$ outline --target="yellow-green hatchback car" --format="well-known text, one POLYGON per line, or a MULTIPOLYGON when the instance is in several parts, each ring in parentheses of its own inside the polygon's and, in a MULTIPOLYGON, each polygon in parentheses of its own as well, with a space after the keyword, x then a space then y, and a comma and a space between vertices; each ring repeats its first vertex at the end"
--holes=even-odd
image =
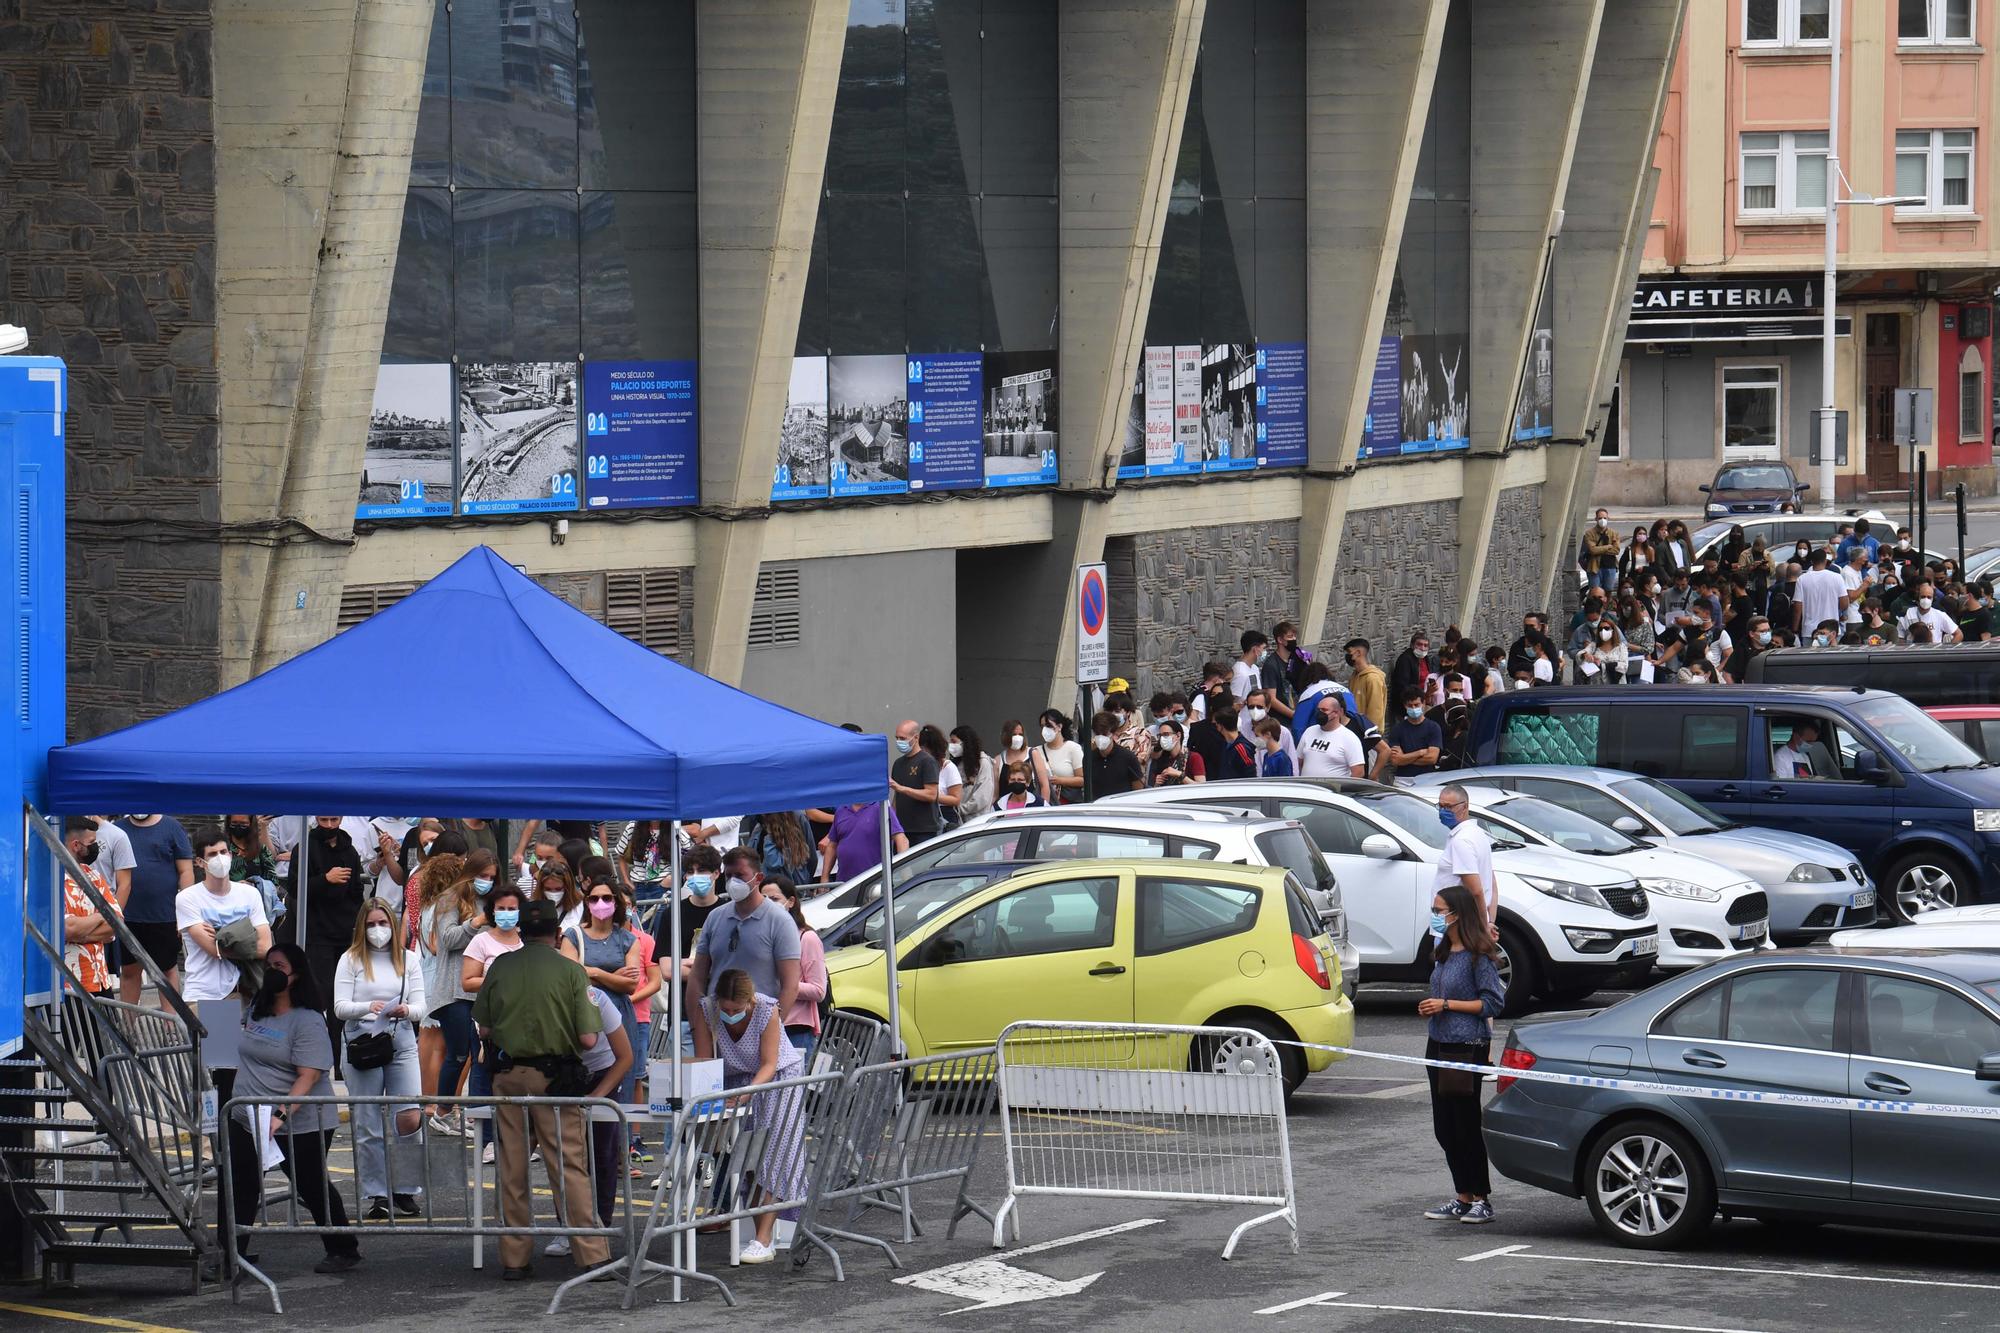
MULTIPOLYGON (((914 905, 897 904, 902 1039, 912 1056, 947 1054, 993 1043, 1006 1024, 1020 1020, 1216 1025, 1253 1029, 1276 1041, 1350 1045, 1355 1011, 1342 989, 1338 955, 1299 883, 1283 867, 1256 867, 1191 860, 1066 860, 1027 870, 916 917, 914 905)), ((836 950, 826 959, 836 1007, 883 1019, 887 1012, 885 958, 878 942, 836 950)), ((1338 1058, 1333 1052, 1280 1045, 1287 1093, 1338 1058)), ((1225 1069, 1223 1051, 1203 1052, 1225 1069)))

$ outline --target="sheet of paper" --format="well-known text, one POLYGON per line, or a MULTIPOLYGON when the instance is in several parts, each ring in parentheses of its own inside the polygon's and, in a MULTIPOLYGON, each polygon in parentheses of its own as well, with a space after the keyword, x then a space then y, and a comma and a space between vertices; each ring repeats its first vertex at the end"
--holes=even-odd
POLYGON ((1641 662, 1639 679, 1643 683, 1653 683, 1655 679, 1655 668, 1651 660, 1641 662))
POLYGON ((253 1111, 256 1118, 256 1137, 261 1146, 261 1166, 266 1173, 283 1163, 284 1156, 276 1141, 272 1108, 260 1105, 253 1111))
POLYGON ((1599 668, 1597 664, 1587 660, 1579 660, 1579 666, 1582 673, 1586 678, 1592 678, 1599 674, 1599 668))

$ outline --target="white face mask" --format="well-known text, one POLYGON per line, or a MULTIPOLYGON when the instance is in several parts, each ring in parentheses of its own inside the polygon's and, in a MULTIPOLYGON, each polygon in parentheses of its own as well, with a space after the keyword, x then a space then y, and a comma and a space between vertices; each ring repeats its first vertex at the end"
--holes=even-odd
POLYGON ((1111 737, 1107 735, 1098 735, 1093 738, 1093 745, 1100 753, 1107 752, 1112 746, 1113 742, 1111 737))
POLYGON ((389 944, 391 937, 391 927, 384 925, 375 925, 367 927, 366 938, 370 946, 376 949, 385 949, 389 944))
POLYGON ((728 879, 726 889, 728 899, 733 903, 740 903, 751 896, 753 889, 749 883, 739 877, 732 876, 728 879))
POLYGON ((208 858, 205 863, 205 867, 210 878, 218 880, 224 880, 228 878, 232 863, 231 855, 219 853, 208 858))
POLYGON ((1045 744, 1057 744, 1060 739, 1060 732, 1055 728, 1044 726, 1041 730, 1041 735, 1045 744))
POLYGON ((947 749, 948 756, 954 759, 962 757, 963 753, 963 746, 961 742, 954 740, 948 742, 947 749))
POLYGON ((1932 604, 1932 598, 1928 597, 1919 597, 1918 602, 1920 610, 1927 610, 1931 608, 1932 604))
POLYGON ((1159 737, 1159 746, 1163 752, 1171 753, 1177 745, 1177 738, 1171 734, 1164 734, 1159 737))
POLYGON ((1013 750, 1020 750, 1025 748, 1025 740, 1023 734, 1017 733, 1010 736, 1008 742, 1009 748, 1013 750))
POLYGON ((1263 708, 1253 708, 1247 709, 1247 716, 1252 723, 1258 722, 1264 720, 1268 715, 1268 710, 1263 708))

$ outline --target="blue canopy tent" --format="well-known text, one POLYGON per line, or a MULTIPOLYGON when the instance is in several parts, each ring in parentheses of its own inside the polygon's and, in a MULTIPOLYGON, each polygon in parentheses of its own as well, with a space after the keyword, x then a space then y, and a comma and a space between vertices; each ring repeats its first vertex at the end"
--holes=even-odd
MULTIPOLYGON (((882 800, 887 795, 887 746, 884 737, 849 732, 734 689, 644 648, 565 603, 480 545, 393 607, 244 684, 156 719, 49 752, 48 800, 54 812, 173 810, 324 812, 407 811, 440 816, 580 818, 669 817, 795 809, 882 800)), ((676 961, 680 894, 672 894, 676 961)))

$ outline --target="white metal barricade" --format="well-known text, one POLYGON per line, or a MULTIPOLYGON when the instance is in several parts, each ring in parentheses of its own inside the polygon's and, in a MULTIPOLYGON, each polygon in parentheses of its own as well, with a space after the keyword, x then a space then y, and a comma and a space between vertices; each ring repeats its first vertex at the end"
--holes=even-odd
POLYGON ((1284 1221, 1294 1254, 1298 1248, 1297 1214, 1280 1059, 1271 1042, 1252 1030, 1222 1027, 1018 1022, 1005 1027, 998 1040, 1000 1103, 1008 1192, 994 1220, 993 1245, 1002 1246, 1010 1217, 1019 1236, 1018 1202, 1024 1194, 1105 1197, 1265 1206, 1271 1209, 1236 1226, 1222 1252, 1227 1260, 1244 1232, 1265 1222, 1284 1221))

